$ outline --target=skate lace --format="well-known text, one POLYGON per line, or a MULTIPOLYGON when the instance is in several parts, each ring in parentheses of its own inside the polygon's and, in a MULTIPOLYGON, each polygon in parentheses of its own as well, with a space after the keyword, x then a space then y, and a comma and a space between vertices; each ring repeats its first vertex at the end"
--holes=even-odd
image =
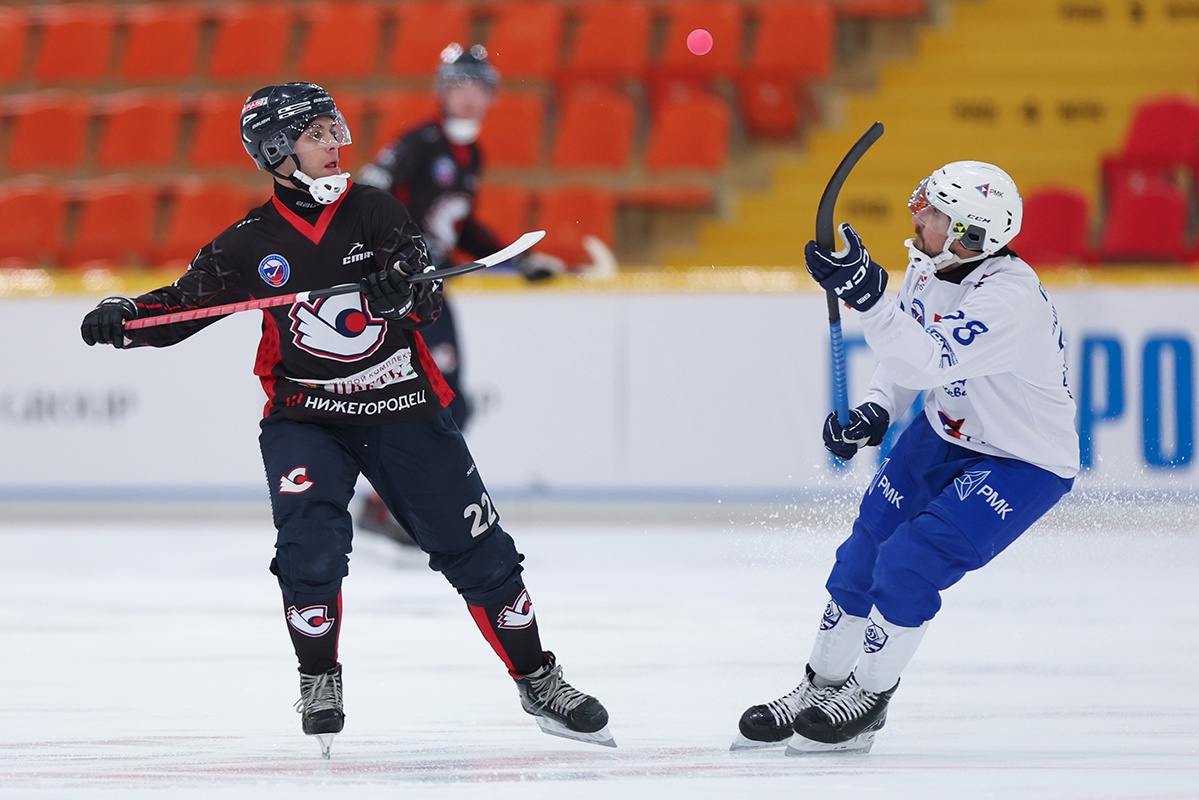
POLYGON ((590 698, 573 687, 562 678, 562 670, 561 666, 555 666, 543 676, 536 678, 527 678, 530 682, 538 703, 560 714, 566 714, 590 698))
POLYGON ((826 689, 820 689, 806 681, 798 686, 791 692, 775 700, 769 702, 765 705, 774 718, 776 725, 791 725, 802 710, 820 700, 830 692, 826 689))
POLYGON ((301 673, 301 697, 294 705, 295 710, 299 713, 307 715, 319 711, 332 709, 341 710, 342 706, 342 685, 338 675, 331 673, 326 673, 318 675, 309 675, 301 673))
POLYGON ((841 724, 867 713, 876 703, 881 693, 864 690, 852 679, 838 692, 820 703, 820 708, 835 724, 841 724))

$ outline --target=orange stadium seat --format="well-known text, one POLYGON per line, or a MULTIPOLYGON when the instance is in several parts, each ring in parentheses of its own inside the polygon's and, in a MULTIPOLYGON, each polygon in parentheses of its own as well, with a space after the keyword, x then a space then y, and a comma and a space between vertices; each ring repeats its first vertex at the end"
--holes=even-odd
POLYGON ((813 0, 758 0, 752 7, 751 13, 757 18, 756 36, 752 45, 746 70, 749 74, 781 76, 799 79, 826 77, 831 69, 835 35, 835 19, 830 3, 813 0))
POLYGON ((122 179, 107 179, 80 185, 75 190, 79 203, 78 215, 71 239, 62 253, 62 263, 66 266, 81 266, 101 263, 121 267, 143 261, 149 249, 155 228, 159 189, 151 184, 129 182, 122 179))
POLYGON ((104 97, 100 105, 101 128, 96 151, 96 164, 103 168, 144 167, 167 167, 174 163, 179 147, 179 136, 182 125, 183 102, 179 95, 132 90, 104 97))
POLYGON ((213 78, 223 80, 246 80, 264 83, 281 79, 286 65, 293 18, 291 6, 282 2, 243 2, 216 5, 216 26, 206 73, 213 78))
POLYGON ((269 193, 267 186, 256 193, 239 184, 216 181, 207 181, 193 178, 182 181, 168 188, 168 212, 161 238, 148 252, 149 260, 158 267, 188 264, 199 248, 245 216, 248 211, 265 201, 269 193))
POLYGON ((1094 260, 1090 243, 1091 229, 1091 214, 1089 201, 1083 193, 1073 188, 1064 186, 1043 188, 1029 193, 1024 202, 1023 224, 1020 232, 1013 242, 1013 249, 1036 269, 1073 264, 1086 264, 1094 260))
POLYGON ((396 5, 395 10, 398 29, 389 50, 385 69, 388 75, 427 78, 431 84, 441 51, 449 44, 456 42, 466 46, 470 43, 471 14, 467 3, 451 1, 447 2, 407 2, 396 5))
POLYGON ((738 94, 737 105, 747 132, 751 137, 766 139, 770 138, 785 139, 796 135, 801 126, 801 100, 806 98, 805 90, 791 78, 762 75, 745 75, 738 80, 738 94))
POLYGON ((553 77, 558 66, 565 21, 565 17, 562 4, 551 0, 523 0, 496 5, 486 44, 491 59, 501 74, 502 80, 510 85, 517 80, 529 79, 547 81, 553 77))
POLYGON ((646 166, 651 170, 674 170, 687 169, 717 171, 727 163, 731 128, 731 115, 727 104, 721 99, 710 94, 676 91, 659 105, 654 114, 646 151, 646 166))
POLYGON ((372 104, 375 108, 374 132, 369 143, 370 157, 373 158, 376 153, 419 125, 432 121, 439 115, 439 105, 436 97, 431 88, 427 90, 399 90, 379 92, 372 97, 372 104))
POLYGON ((58 184, 38 179, 20 179, 0 184, 0 244, 0 267, 29 266, 50 261, 55 258, 62 238, 67 205, 67 194, 58 184))
POLYGON ((62 81, 97 80, 108 76, 118 16, 117 5, 108 3, 67 3, 59 5, 47 5, 38 10, 41 27, 41 37, 34 64, 34 78, 46 85, 62 81))
POLYGON ((117 73, 122 80, 132 82, 176 81, 190 77, 196 72, 203 16, 199 6, 185 3, 130 5, 126 13, 127 37, 120 55, 117 73))
POLYGON ((631 163, 636 121, 636 112, 633 102, 620 92, 598 85, 583 84, 567 92, 562 100, 551 155, 551 163, 556 168, 625 168, 631 163))
POLYGON ((569 79, 593 79, 608 80, 641 79, 647 74, 652 19, 648 4, 641 2, 634 2, 593 0, 576 5, 577 29, 566 58, 563 75, 569 79))
POLYGON ((513 241, 520 235, 530 229, 530 219, 532 192, 529 188, 521 186, 510 186, 485 183, 479 190, 476 197, 477 203, 475 215, 482 223, 489 227, 502 242, 513 241))
POLYGON ((245 102, 246 94, 214 93, 203 93, 196 98, 191 139, 186 148, 186 161, 190 166, 200 168, 227 167, 245 167, 251 164, 238 134, 238 122, 241 109, 245 102))
POLYGON ((572 266, 587 262, 588 256, 581 242, 585 235, 595 236, 610 247, 614 240, 616 203, 614 194, 606 189, 588 186, 568 186, 540 190, 538 194, 537 227, 547 231, 542 247, 545 251, 561 258, 572 266))
POLYGON ((1188 253, 1185 241, 1188 209, 1186 197, 1180 189, 1164 182, 1135 181, 1128 184, 1117 185, 1110 197, 1098 252, 1099 259, 1106 262, 1181 262, 1187 260, 1188 253))
POLYGON ((545 102, 540 96, 527 93, 501 92, 495 105, 488 113, 480 138, 480 145, 486 165, 504 167, 533 167, 540 163, 542 152, 542 142, 545 117, 545 102))
POLYGON ((0 8, 0 84, 14 84, 22 77, 26 51, 30 36, 29 16, 25 9, 17 8, 0 8))
POLYGON ((742 39, 744 16, 741 6, 732 0, 699 0, 695 2, 681 2, 677 0, 665 6, 666 32, 660 59, 653 69, 653 75, 656 80, 710 80, 719 76, 733 76, 741 66, 742 39), (706 29, 713 37, 712 49, 706 55, 698 56, 690 52, 687 45, 687 34, 696 29, 706 29))
POLYGON ((377 71, 380 38, 383 27, 383 7, 372 0, 364 2, 347 2, 335 0, 305 4, 302 11, 307 29, 299 55, 298 74, 309 80, 321 81, 331 78, 359 78, 373 76, 377 71))
POLYGON ((17 171, 71 169, 81 166, 85 157, 92 107, 88 96, 53 90, 12 97, 7 104, 11 118, 8 143, 5 161, 10 168, 17 171))

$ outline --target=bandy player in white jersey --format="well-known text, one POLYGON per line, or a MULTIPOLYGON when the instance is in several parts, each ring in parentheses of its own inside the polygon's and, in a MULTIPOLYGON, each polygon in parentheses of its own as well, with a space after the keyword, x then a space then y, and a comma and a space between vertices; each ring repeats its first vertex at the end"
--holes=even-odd
POLYGON ((1079 469, 1079 443, 1074 425, 1075 404, 1065 382, 1064 339, 1055 308, 1034 271, 1007 246, 1020 230, 1023 202, 1011 177, 991 164, 966 161, 947 164, 922 181, 909 201, 916 236, 906 241, 910 262, 897 298, 886 298, 887 273, 873 261, 851 226, 840 226, 847 247, 833 253, 810 241, 805 250, 807 269, 818 282, 859 313, 865 336, 880 363, 862 403, 851 410, 849 424, 842 428, 834 412, 824 421, 824 445, 838 458, 851 459, 860 447, 879 445, 891 422, 923 391, 925 411, 902 434, 867 487, 850 537, 840 546, 826 586, 830 595, 799 687, 779 699, 749 708, 742 716, 733 749, 787 744, 787 753, 870 750, 904 670, 941 605, 940 592, 993 559, 1068 492, 1079 469))

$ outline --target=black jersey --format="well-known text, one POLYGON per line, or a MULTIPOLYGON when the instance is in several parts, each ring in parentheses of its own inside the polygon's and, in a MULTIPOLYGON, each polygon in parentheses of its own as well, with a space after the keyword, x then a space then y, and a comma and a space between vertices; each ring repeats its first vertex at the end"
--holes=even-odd
POLYGON ((440 123, 431 122, 414 129, 383 149, 372 164, 360 171, 360 180, 390 192, 406 206, 423 231, 435 261, 446 261, 455 248, 477 258, 498 250, 503 246, 492 231, 474 217, 475 196, 482 165, 482 157, 477 144, 455 145, 448 140, 440 123))
MULTIPOLYGON (((262 334, 255 368, 268 398, 264 412, 302 421, 369 425, 427 416, 447 406, 454 397, 416 330, 435 321, 442 305, 440 282, 415 283, 415 308, 405 320, 387 321, 372 314, 362 294, 352 293, 264 309, 262 334)), ((353 183, 333 205, 315 206, 307 194, 276 185, 276 195, 199 250, 185 274, 171 285, 134 298, 142 317, 308 291, 361 280, 366 275, 402 261, 413 271, 422 271, 430 264, 423 238, 405 208, 390 195, 371 187, 353 183)), ((133 345, 166 346, 183 340, 220 318, 211 318, 128 331, 133 345)))

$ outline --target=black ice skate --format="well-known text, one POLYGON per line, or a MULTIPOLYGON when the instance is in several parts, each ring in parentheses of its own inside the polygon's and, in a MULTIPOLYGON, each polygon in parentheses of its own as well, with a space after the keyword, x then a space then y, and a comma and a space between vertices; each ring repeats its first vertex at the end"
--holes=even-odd
POLYGON ((866 691, 858 683, 852 674, 845 684, 831 696, 799 714, 794 723, 795 734, 788 743, 786 755, 828 752, 856 752, 864 754, 870 752, 876 732, 884 726, 888 704, 899 683, 884 692, 866 691))
POLYGON ((535 672, 515 679, 523 709, 535 717, 542 731, 549 734, 610 747, 617 746, 607 728, 608 713, 601 703, 595 698, 580 692, 562 679, 562 667, 557 665, 554 654, 546 651, 542 667, 535 672))
POLYGON ((734 751, 781 746, 793 735, 793 724, 801 711, 814 706, 837 691, 835 687, 818 687, 813 683, 814 673, 810 666, 806 664, 804 677, 799 685, 789 693, 765 704, 752 706, 744 712, 739 722, 739 733, 729 749, 734 751))
POLYGON ((304 734, 317 737, 324 758, 329 759, 334 735, 342 731, 344 724, 344 715, 342 695, 342 667, 340 665, 325 673, 314 675, 300 673, 300 688, 301 696, 294 706, 302 716, 302 727, 304 734))

